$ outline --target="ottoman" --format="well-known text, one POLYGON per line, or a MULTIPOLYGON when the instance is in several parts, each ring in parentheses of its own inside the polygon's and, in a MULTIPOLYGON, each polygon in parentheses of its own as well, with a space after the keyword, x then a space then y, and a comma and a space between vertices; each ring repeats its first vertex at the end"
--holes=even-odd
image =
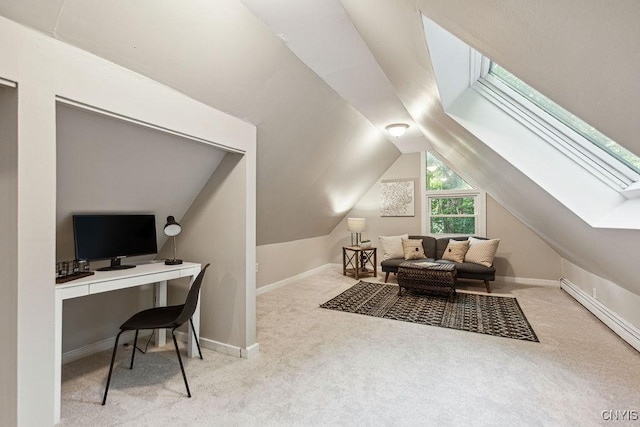
POLYGON ((427 262, 415 262, 405 261, 400 264, 398 268, 397 280, 399 287, 398 295, 401 296, 403 288, 419 290, 442 291, 449 293, 449 299, 453 302, 456 291, 455 289, 457 277, 456 269, 454 264, 443 264, 427 262))

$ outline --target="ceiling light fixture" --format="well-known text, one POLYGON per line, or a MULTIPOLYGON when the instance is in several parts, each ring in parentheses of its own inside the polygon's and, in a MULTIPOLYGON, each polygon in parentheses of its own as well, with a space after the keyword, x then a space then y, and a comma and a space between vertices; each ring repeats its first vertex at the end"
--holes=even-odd
POLYGON ((387 126, 385 128, 389 133, 390 134, 395 137, 399 137, 403 135, 406 131, 408 129, 409 125, 404 123, 397 123, 395 124, 391 124, 387 126))

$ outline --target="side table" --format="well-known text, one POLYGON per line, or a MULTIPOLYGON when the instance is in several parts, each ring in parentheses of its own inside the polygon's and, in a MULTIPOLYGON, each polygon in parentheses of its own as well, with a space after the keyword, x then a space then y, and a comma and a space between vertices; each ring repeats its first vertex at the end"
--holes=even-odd
POLYGON ((364 248, 356 246, 351 246, 347 247, 343 247, 343 275, 347 275, 347 272, 353 273, 356 279, 359 279, 362 274, 373 273, 373 277, 377 277, 377 248, 374 247, 364 248), (367 268, 368 265, 372 267, 372 271, 367 268))

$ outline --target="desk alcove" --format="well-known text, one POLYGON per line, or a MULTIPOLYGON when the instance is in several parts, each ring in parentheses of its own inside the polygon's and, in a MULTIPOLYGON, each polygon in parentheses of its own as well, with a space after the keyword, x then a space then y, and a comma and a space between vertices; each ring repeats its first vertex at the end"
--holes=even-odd
MULTIPOLYGON (((226 152, 212 146, 64 103, 59 101, 56 106, 57 144, 57 209, 56 260, 74 260, 73 230, 71 218, 74 213, 151 213, 156 215, 156 235, 160 249, 166 240, 162 227, 167 215, 182 217, 220 163, 226 152)), ((90 298, 65 302, 68 321, 64 321, 63 353, 68 353, 112 337, 116 333, 121 322, 138 310, 152 306, 153 295, 148 289, 142 288, 110 295, 106 299, 90 298), (114 308, 105 310, 104 301, 114 308)), ((127 264, 152 260, 154 256, 126 258, 122 261, 127 264)), ((91 270, 109 264, 105 261, 91 263, 91 270)), ((178 236, 178 251, 185 250, 178 236)))
MULTIPOLYGON (((184 232, 177 237, 178 255, 186 261, 198 262, 166 267, 163 262, 148 263, 153 256, 124 259, 122 263, 139 264, 133 269, 104 272, 56 286, 56 379, 56 387, 60 387, 60 364, 108 348, 121 323, 136 311, 156 305, 170 304, 184 299, 187 287, 200 270, 200 261, 213 263, 207 278, 209 283, 216 281, 216 268, 225 270, 225 260, 218 252, 228 239, 235 239, 246 225, 233 218, 244 217, 246 204, 234 202, 243 210, 210 214, 208 208, 220 194, 236 193, 242 197, 246 192, 231 188, 224 190, 224 180, 219 177, 246 173, 242 160, 244 156, 188 138, 169 133, 73 104, 57 102, 57 205, 56 260, 74 259, 72 217, 73 213, 152 213, 156 215, 158 247, 162 249, 167 240, 162 230, 167 215, 173 215, 181 221, 184 232), (201 230, 209 230, 216 240, 201 241, 201 230), (189 221, 188 209, 199 211, 198 219, 205 222, 189 221), (184 277, 174 292, 167 281, 184 277), (225 223, 232 225, 227 232, 221 224, 225 223)), ((109 263, 105 262, 91 262, 91 271, 109 263)), ((160 251, 159 258, 169 256, 169 248, 160 251)), ((189 355, 195 349, 189 334, 189 355)), ((158 345, 164 345, 164 335, 156 338, 158 345)), ((245 257, 246 247, 242 244, 240 256, 245 257)), ((202 295, 211 292, 204 283, 202 295)), ((232 185, 245 185, 240 180, 232 185)))
MULTIPOLYGON (((55 261, 73 258, 69 224, 71 211, 142 211, 179 218, 185 230, 178 241, 180 258, 188 261, 213 263, 201 293, 202 331, 208 347, 215 340, 241 349, 255 346, 255 275, 248 274, 255 265, 255 205, 256 127, 154 80, 5 18, 0 21, 0 45, 6 54, 0 62, 0 81, 16 82, 0 98, 3 131, 0 136, 3 166, 0 190, 3 201, 12 200, 3 219, 2 249, 3 279, 2 317, 8 339, 0 356, 2 409, 0 419, 2 425, 52 425, 60 419, 60 408, 55 400, 56 359, 54 341, 55 305, 55 261), (197 148, 218 150, 221 159, 214 171, 212 166, 200 177, 202 190, 189 188, 198 161, 183 158, 197 148), (147 142, 131 135, 123 130, 134 122, 145 130, 147 142), (160 159, 164 137, 172 136, 180 150, 172 150, 160 159), (88 116, 93 114, 110 120, 107 129, 96 127, 88 116), (76 127, 81 138, 74 143, 67 138, 76 127), (110 149, 106 158, 98 147, 106 143, 110 149), (165 197, 185 197, 174 206, 165 197), (70 100, 83 108, 77 116, 73 110, 70 100), (208 187, 212 180, 219 184, 215 190, 208 187), (130 159, 138 151, 136 162, 130 159)), ((73 324, 63 331, 64 337, 79 337, 94 315, 108 313, 108 308, 78 304, 78 315, 87 325, 73 324)), ((105 335, 89 333, 86 346, 109 337, 105 335)), ((114 337, 123 319, 111 319, 114 337)), ((200 159, 210 161, 211 155, 200 159)))
MULTIPOLYGON (((167 280, 187 277, 191 284, 201 270, 200 264, 186 262, 182 264, 168 266, 161 262, 141 264, 132 269, 98 272, 94 275, 57 285, 55 292, 55 323, 56 375, 55 392, 56 406, 60 406, 61 393, 62 333, 63 301, 78 298, 112 292, 117 290, 134 288, 154 283, 154 306, 167 306, 167 280)), ((193 337, 193 332, 189 324, 187 349, 189 357, 194 357, 197 353, 196 343, 193 337)), ((200 317, 200 303, 198 305, 192 319, 196 335, 199 335, 200 317)), ((155 342, 157 346, 164 346, 166 342, 166 330, 156 331, 155 342)))

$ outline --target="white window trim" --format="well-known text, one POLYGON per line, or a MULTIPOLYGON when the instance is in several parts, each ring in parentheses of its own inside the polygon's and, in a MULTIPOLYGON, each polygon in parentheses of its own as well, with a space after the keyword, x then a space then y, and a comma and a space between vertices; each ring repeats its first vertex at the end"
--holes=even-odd
POLYGON ((511 88, 500 80, 488 73, 490 61, 489 59, 472 50, 471 56, 470 79, 471 87, 487 100, 491 102, 571 160, 608 185, 628 198, 636 196, 638 192, 625 190, 632 189, 634 183, 640 182, 640 175, 606 152, 511 88))
MULTIPOLYGON (((450 217, 475 217, 475 235, 481 237, 486 237, 486 193, 481 191, 466 189, 464 190, 434 190, 425 192, 425 213, 424 217, 426 220, 425 235, 438 236, 456 236, 464 234, 452 234, 448 233, 440 234, 430 233, 431 228, 430 226, 432 217, 430 208, 431 204, 430 201, 432 198, 461 197, 473 197, 475 200, 474 206, 476 212, 472 215, 446 215, 450 217)), ((442 214, 435 217, 444 217, 442 214)))

